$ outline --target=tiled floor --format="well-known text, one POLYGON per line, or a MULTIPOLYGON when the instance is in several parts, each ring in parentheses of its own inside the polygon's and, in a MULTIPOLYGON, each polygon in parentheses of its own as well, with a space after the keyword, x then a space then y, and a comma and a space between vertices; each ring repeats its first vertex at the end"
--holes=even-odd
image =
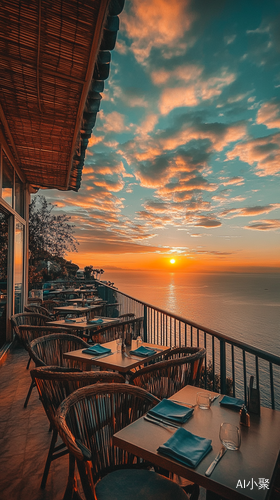
POLYGON ((26 369, 29 354, 23 349, 18 347, 9 354, 0 369, 0 500, 62 500, 67 481, 68 469, 68 455, 64 456, 52 462, 45 490, 40 489, 40 484, 51 437, 48 420, 38 396, 37 389, 33 389, 29 403, 25 410, 23 406, 31 379, 29 370, 26 369))

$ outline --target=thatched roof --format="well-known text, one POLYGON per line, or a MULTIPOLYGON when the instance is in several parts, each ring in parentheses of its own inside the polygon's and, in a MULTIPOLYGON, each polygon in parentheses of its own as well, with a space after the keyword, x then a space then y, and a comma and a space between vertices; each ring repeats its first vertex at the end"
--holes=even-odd
POLYGON ((27 182, 36 187, 79 190, 86 148, 98 112, 104 81, 109 75, 110 51, 114 48, 118 27, 118 15, 123 7, 124 0, 0 0, 0 118, 2 131, 18 165, 25 176, 27 182))

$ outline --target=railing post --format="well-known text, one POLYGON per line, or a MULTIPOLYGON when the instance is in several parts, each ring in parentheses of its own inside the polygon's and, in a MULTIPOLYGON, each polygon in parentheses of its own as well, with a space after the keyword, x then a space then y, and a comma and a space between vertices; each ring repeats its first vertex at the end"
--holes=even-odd
POLYGON ((221 392, 222 394, 226 394, 226 350, 225 341, 222 339, 220 339, 220 378, 221 392))
POLYGON ((144 305, 144 318, 143 325, 144 335, 144 339, 143 337, 144 342, 147 342, 147 307, 148 306, 144 305))

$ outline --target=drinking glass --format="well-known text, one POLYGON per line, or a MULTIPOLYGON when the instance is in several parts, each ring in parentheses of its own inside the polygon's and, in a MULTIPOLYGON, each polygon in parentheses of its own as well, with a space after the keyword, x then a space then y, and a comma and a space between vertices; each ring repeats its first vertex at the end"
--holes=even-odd
POLYGON ((230 450, 237 450, 240 448, 241 442, 241 438, 240 431, 239 427, 236 426, 229 423, 222 423, 220 427, 220 429, 219 436, 220 440, 225 447, 230 450))
POLYGON ((122 352, 122 338, 120 338, 116 340, 117 348, 117 352, 122 352))
POLYGON ((198 394, 197 392, 197 404, 200 409, 210 409, 211 398, 211 394, 203 392, 199 392, 198 394))

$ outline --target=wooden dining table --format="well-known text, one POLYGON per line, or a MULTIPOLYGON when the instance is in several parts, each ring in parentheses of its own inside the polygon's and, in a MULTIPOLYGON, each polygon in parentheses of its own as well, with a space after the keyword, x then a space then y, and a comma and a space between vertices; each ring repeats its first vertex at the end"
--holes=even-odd
MULTIPOLYGON (((115 434, 113 438, 114 445, 169 471, 187 479, 229 500, 268 500, 270 492, 269 486, 279 464, 280 434, 280 411, 261 407, 260 416, 251 415, 251 427, 240 426, 241 434, 241 445, 238 451, 227 451, 215 468, 210 477, 205 476, 206 471, 222 447, 219 438, 219 431, 221 423, 226 422, 239 426, 239 412, 223 407, 219 403, 223 396, 219 396, 207 411, 196 406, 192 416, 182 427, 194 434, 212 440, 212 450, 200 463, 195 469, 186 466, 157 452, 158 447, 166 442, 176 431, 158 426, 141 418, 115 434)), ((195 404, 197 392, 202 392, 198 387, 187 386, 169 398, 184 403, 195 404)))
POLYGON ((103 317, 99 316, 95 316, 93 320, 99 321, 97 320, 102 319, 102 323, 87 323, 86 317, 71 318, 71 322, 64 320, 66 319, 61 319, 52 321, 45 323, 50 326, 56 326, 65 328, 70 331, 74 331, 78 330, 83 332, 87 330, 96 330, 104 326, 116 324, 120 321, 118 318, 103 317))
POLYGON ((74 314, 78 316, 89 314, 94 311, 101 308, 102 303, 98 304, 94 303, 87 306, 80 305, 76 305, 72 304, 67 306, 60 306, 54 307, 54 313, 56 316, 62 313, 65 315, 66 314, 74 314))
POLYGON ((170 349, 169 347, 147 343, 141 345, 153 348, 157 352, 149 356, 144 357, 132 355, 130 354, 131 346, 126 346, 124 352, 117 352, 117 347, 116 340, 111 341, 100 345, 110 349, 111 349, 111 354, 103 357, 90 354, 83 353, 83 349, 64 353, 64 358, 79 361, 83 364, 100 366, 103 369, 117 371, 124 374, 128 372, 132 369, 158 358, 167 353, 170 349))

